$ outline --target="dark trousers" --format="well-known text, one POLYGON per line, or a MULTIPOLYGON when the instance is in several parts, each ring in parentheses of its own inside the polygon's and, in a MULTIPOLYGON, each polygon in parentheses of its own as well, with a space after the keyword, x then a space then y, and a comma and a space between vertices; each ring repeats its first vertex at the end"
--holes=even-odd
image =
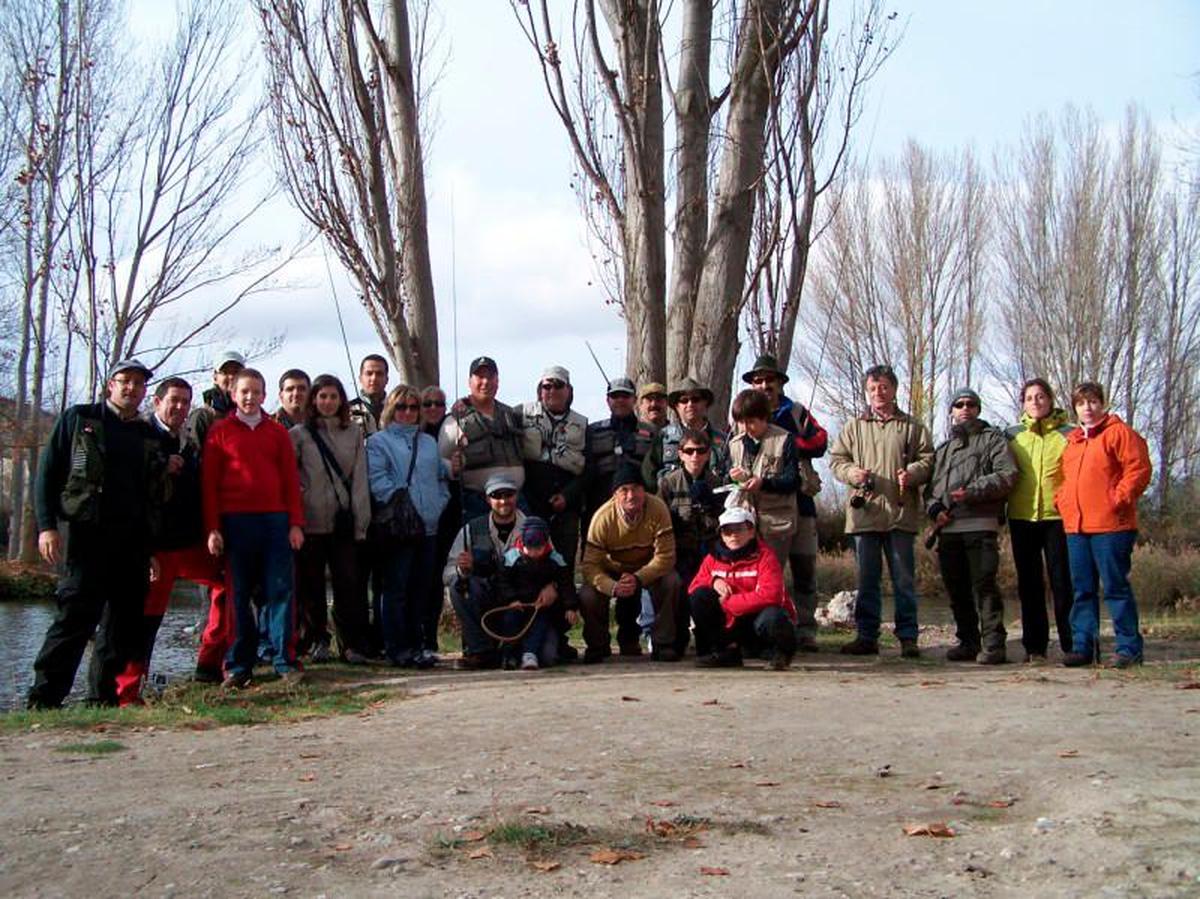
POLYGON ((755 613, 737 617, 732 628, 726 628, 726 616, 716 591, 710 588, 699 588, 690 595, 689 602, 695 630, 697 656, 704 656, 720 652, 734 643, 748 655, 784 656, 791 658, 795 651, 796 641, 796 630, 781 607, 771 606, 755 613))
POLYGON ((355 541, 352 535, 309 534, 296 558, 298 614, 299 622, 298 653, 303 655, 319 644, 330 644, 326 592, 326 573, 328 569, 333 591, 333 621, 342 654, 348 649, 365 655, 367 648, 368 614, 366 581, 363 575, 363 544, 355 541))
POLYGON ((1022 643, 1027 653, 1046 655, 1049 638, 1049 623, 1046 602, 1046 587, 1047 573, 1052 596, 1055 623, 1062 652, 1070 652, 1072 648, 1070 616, 1073 600, 1073 590, 1066 536, 1061 520, 1035 521, 1010 520, 1010 534, 1017 579, 1023 629, 1022 643))
POLYGON ((428 536, 414 541, 396 544, 384 555, 383 588, 380 609, 385 654, 393 663, 402 663, 409 660, 423 648, 423 630, 427 623, 430 592, 429 579, 433 574, 436 537, 428 536))
POLYGON ((57 612, 34 664, 34 681, 27 698, 30 707, 60 707, 70 691, 88 640, 96 633, 89 699, 107 704, 116 704, 116 676, 130 661, 140 656, 143 609, 148 583, 149 554, 131 538, 128 527, 100 529, 74 525, 67 537, 64 570, 57 587, 57 612))
POLYGON ((493 583, 487 578, 472 576, 458 580, 462 588, 456 587, 450 589, 451 602, 461 627, 463 654, 481 656, 497 653, 500 644, 484 631, 481 624, 482 615, 498 604, 493 583))
POLYGON ((942 578, 950 597, 951 607, 955 619, 958 641, 967 646, 992 650, 1005 649, 1006 633, 1003 622, 1003 602, 997 583, 999 558, 997 534, 991 531, 973 531, 962 533, 942 533, 938 542, 938 557, 942 578))
MULTIPOLYGON (((707 548, 699 548, 687 550, 677 549, 676 564, 675 569, 680 579, 680 594, 685 597, 692 581, 697 573, 707 552, 707 548)), ((691 638, 691 603, 685 599, 679 603, 679 615, 676 625, 676 638, 674 646, 680 657, 685 654, 691 638)))
POLYGON ((284 673, 297 667, 296 649, 293 552, 289 544, 289 522, 287 512, 270 513, 235 513, 221 516, 221 527, 227 559, 227 579, 235 614, 235 637, 226 657, 226 672, 230 674, 249 674, 258 658, 259 624, 252 599, 257 594, 262 604, 262 613, 272 654, 272 664, 277 672, 284 673))
MULTIPOLYGON (((674 647, 681 597, 680 578, 673 570, 648 587, 655 613, 651 634, 654 647, 674 647)), ((589 584, 579 590, 580 605, 584 623, 584 639, 589 652, 607 652, 610 646, 609 627, 609 596, 598 591, 589 584)), ((614 597, 618 645, 624 653, 638 647, 640 640, 640 630, 637 620, 641 607, 640 594, 627 597, 614 597)))

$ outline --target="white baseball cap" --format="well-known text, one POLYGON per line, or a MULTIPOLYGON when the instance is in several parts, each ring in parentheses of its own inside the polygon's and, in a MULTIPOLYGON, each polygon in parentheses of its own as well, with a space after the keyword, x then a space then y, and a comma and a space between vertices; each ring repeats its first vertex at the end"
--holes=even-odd
POLYGON ((756 525, 756 519, 755 514, 751 509, 741 506, 736 506, 725 509, 719 517, 719 526, 722 527, 744 524, 756 525))

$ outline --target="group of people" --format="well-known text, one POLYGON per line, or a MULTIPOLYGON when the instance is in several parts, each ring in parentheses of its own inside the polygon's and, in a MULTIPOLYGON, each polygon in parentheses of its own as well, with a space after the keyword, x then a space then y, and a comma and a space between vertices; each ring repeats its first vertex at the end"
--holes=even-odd
POLYGON ((856 637, 840 649, 854 656, 880 652, 882 560, 887 559, 895 603, 895 632, 904 658, 919 656, 913 544, 927 523, 954 614, 958 640, 946 658, 994 665, 1007 659, 997 537, 1006 518, 1010 525, 1027 661, 1046 659, 1049 637, 1044 584, 1048 573, 1064 665, 1086 665, 1097 659, 1101 584, 1116 632, 1115 666, 1140 663, 1142 646, 1129 576, 1138 498, 1150 481, 1146 442, 1108 409, 1100 385, 1080 383, 1071 395, 1078 426, 1073 428, 1041 378, 1023 385, 1021 424, 1003 433, 980 418, 981 397, 965 387, 951 397, 949 437, 935 449, 927 426, 897 407, 897 375, 882 364, 865 372, 866 410, 843 426, 834 443, 808 409, 784 395, 788 375, 769 354, 758 357, 732 402, 730 434, 709 419, 713 391, 689 377, 671 388, 616 378, 607 387, 608 417, 592 423, 574 409, 570 372, 558 365, 542 372, 533 401, 511 406, 498 400, 499 366, 487 355, 470 362, 467 394, 449 405, 440 386, 388 388, 388 360, 374 354, 362 360, 354 399, 336 376, 288 369, 278 381, 278 411, 264 412, 267 384, 238 352, 216 358, 212 384, 193 405, 191 384, 175 376, 157 381, 149 414, 140 410, 153 372, 134 359, 120 362, 110 371, 103 402, 71 406, 58 420, 40 459, 36 492, 40 553, 62 567, 57 613, 34 665, 29 707, 58 707, 69 693, 88 640, 95 636, 87 699, 100 704, 138 703, 158 629, 176 579, 188 579, 209 589, 209 611, 197 660, 195 679, 243 689, 264 661, 290 684, 304 680, 303 660, 365 663, 373 657, 414 669, 438 665, 438 627, 447 594, 463 631, 460 667, 535 669, 580 658, 567 633, 582 620, 584 664, 611 656, 610 614, 620 655, 678 662, 693 640, 698 667, 739 667, 748 654, 784 670, 797 652, 816 652, 816 495, 823 485, 812 461, 828 453, 832 476, 851 487, 845 520, 857 557, 856 637))

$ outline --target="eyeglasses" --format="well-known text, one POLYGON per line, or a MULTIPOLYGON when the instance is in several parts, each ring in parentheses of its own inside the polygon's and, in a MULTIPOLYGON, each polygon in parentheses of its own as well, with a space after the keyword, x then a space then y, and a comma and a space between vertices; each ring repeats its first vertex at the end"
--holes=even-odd
POLYGON ((420 405, 415 403, 410 403, 406 404, 397 404, 395 408, 398 411, 416 411, 420 409, 420 405))
POLYGON ((539 385, 540 389, 548 390, 555 389, 563 389, 567 386, 566 382, 559 380, 547 380, 539 385))
POLYGON ((502 490, 496 490, 488 494, 488 499, 495 499, 499 500, 512 499, 517 495, 515 490, 500 489, 502 490))
POLYGON ((421 403, 422 408, 444 408, 446 404, 445 400, 426 400, 421 403))
POLYGON ((690 447, 681 447, 679 451, 682 455, 687 455, 687 456, 707 454, 710 448, 704 447, 688 446, 690 447))
POLYGON ((677 404, 694 404, 702 402, 706 399, 702 396, 698 395, 682 395, 677 399, 677 404))
POLYGON ((960 400, 953 403, 953 408, 957 409, 978 408, 979 404, 971 400, 960 400))

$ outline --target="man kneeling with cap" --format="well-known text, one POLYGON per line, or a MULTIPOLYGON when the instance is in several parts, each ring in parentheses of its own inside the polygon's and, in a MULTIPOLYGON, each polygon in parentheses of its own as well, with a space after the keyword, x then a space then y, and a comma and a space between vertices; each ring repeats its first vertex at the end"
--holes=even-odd
POLYGON ((584 621, 585 663, 598 663, 611 653, 608 625, 610 597, 616 600, 617 638, 622 656, 640 655, 638 618, 643 590, 648 591, 655 615, 652 633, 653 659, 657 661, 677 661, 680 657, 674 648, 680 601, 680 579, 674 570, 675 544, 670 514, 663 500, 646 492, 639 467, 622 463, 613 479, 613 496, 597 509, 590 523, 582 563, 583 583, 579 595, 584 621))
POLYGON ((721 514, 719 521, 720 542, 704 560, 690 587, 690 602, 695 631, 698 667, 741 667, 744 650, 752 654, 765 656, 774 670, 784 670, 790 665, 796 646, 795 630, 796 610, 784 587, 781 565, 771 549, 757 538, 754 511, 741 507, 731 507, 721 514))

